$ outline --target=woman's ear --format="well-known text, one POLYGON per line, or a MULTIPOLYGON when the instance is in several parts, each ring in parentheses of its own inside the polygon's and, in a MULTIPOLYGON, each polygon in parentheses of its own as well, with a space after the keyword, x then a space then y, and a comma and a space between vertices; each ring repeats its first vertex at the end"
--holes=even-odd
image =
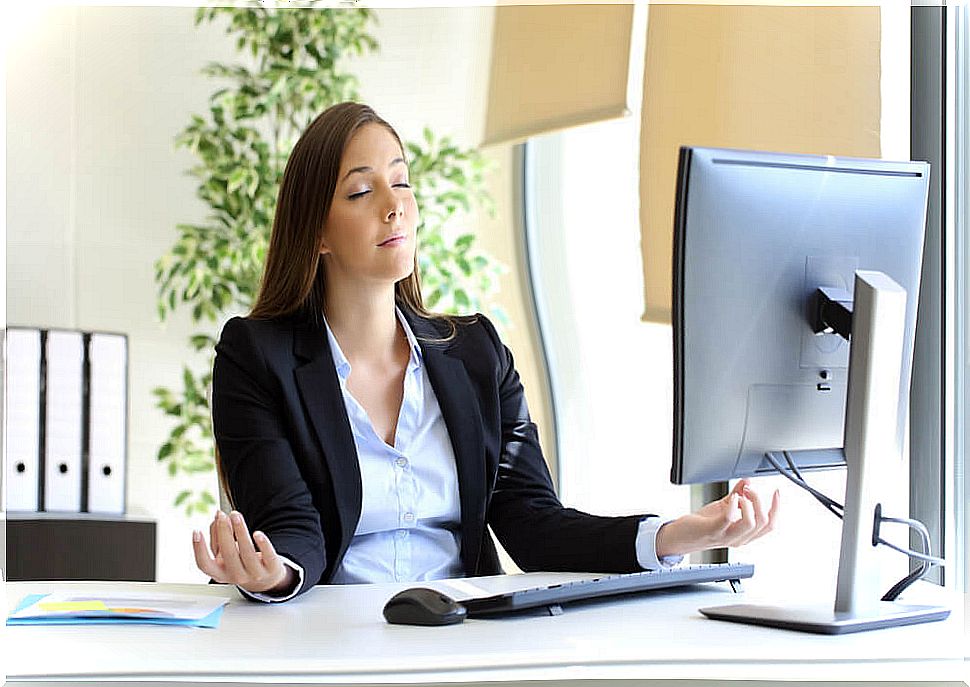
POLYGON ((320 255, 325 255, 331 252, 329 248, 327 247, 325 239, 321 238, 319 242, 319 246, 318 251, 320 255))

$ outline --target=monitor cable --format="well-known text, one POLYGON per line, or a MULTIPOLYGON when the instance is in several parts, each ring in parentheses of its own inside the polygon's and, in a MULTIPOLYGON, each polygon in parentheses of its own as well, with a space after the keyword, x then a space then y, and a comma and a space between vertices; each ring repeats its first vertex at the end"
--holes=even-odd
MULTIPOLYGON (((882 597, 882 601, 894 601, 907 588, 916 581, 923 578, 933 565, 945 565, 944 559, 932 555, 929 532, 923 523, 913 519, 882 516, 881 504, 877 504, 874 516, 874 525, 872 541, 874 547, 880 543, 919 562, 916 568, 889 589, 882 597), (920 538, 922 551, 915 551, 898 546, 882 538, 879 534, 882 523, 904 524, 915 530, 920 538)), ((803 489, 807 491, 827 509, 837 517, 843 520, 844 506, 840 503, 809 485, 796 465, 788 451, 782 451, 788 467, 783 466, 772 453, 766 452, 766 458, 778 472, 803 489)))

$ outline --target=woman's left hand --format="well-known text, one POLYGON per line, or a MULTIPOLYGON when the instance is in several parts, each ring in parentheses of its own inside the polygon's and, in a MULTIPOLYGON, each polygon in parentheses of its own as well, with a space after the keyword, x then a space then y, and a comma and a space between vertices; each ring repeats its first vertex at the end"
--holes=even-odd
POLYGON ((711 548, 741 546, 768 533, 775 527, 780 501, 780 492, 775 490, 768 508, 759 493, 751 488, 748 479, 741 479, 726 497, 707 504, 697 511, 665 524, 658 532, 656 542, 657 557, 681 555, 711 548))
POLYGON ((197 567, 216 582, 236 585, 252 593, 265 593, 276 595, 289 591, 296 583, 297 577, 293 570, 283 564, 268 537, 263 532, 256 532, 252 538, 241 513, 234 511, 228 516, 218 509, 210 526, 211 546, 211 555, 201 532, 193 530, 193 548, 197 567))

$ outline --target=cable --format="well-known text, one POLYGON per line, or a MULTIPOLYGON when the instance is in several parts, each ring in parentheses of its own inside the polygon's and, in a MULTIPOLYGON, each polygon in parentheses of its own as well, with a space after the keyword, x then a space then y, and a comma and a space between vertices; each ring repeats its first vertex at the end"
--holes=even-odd
MULTIPOLYGON (((812 487, 802 478, 793 475, 786 471, 770 452, 765 455, 777 471, 800 487, 813 495, 824 506, 837 517, 842 518, 842 514, 843 506, 812 487)), ((784 454, 787 461, 792 462, 787 450, 784 454)))
POLYGON ((874 541, 881 543, 899 552, 907 554, 916 559, 941 566, 945 564, 944 559, 931 556, 930 537, 928 530, 923 523, 917 520, 907 518, 885 517, 881 515, 881 505, 877 505, 876 516, 877 523, 874 529, 874 541), (920 536, 923 552, 921 553, 902 548, 884 540, 878 535, 880 526, 883 522, 904 524, 917 531, 920 536))
POLYGON ((921 562, 919 566, 908 575, 892 586, 881 598, 882 601, 895 601, 902 592, 912 584, 925 576, 931 566, 929 563, 921 562))
MULTIPOLYGON (((812 487, 802 478, 791 474, 783 468, 770 452, 765 454, 767 459, 769 460, 776 470, 803 489, 809 492, 829 510, 834 514, 841 519, 843 514, 836 512, 836 508, 840 511, 844 510, 842 505, 812 487)), ((785 451, 786 460, 792 461, 785 451)))
MULTIPOLYGON (((787 451, 783 455, 796 476, 789 474, 771 454, 767 452, 766 457, 780 473, 810 493, 838 517, 843 518, 842 513, 836 511, 843 511, 845 506, 812 487, 804 480, 787 451)), ((894 550, 931 563, 943 565, 945 560, 925 553, 904 549, 885 540, 878 536, 878 528, 876 528, 877 536, 873 539, 876 543, 885 545, 894 550)), ((926 542, 930 541, 928 531, 923 523, 913 519, 881 516, 881 512, 878 516, 879 523, 886 522, 904 524, 918 530, 926 542)))
MULTIPOLYGON (((931 567, 930 563, 924 560, 919 563, 909 574, 894 585, 888 590, 881 600, 886 601, 895 601, 903 591, 916 581, 924 577, 931 567)), ((930 553, 930 541, 929 534, 925 527, 920 522, 918 529, 922 548, 925 552, 930 553)))
POLYGON ((943 565, 944 561, 943 559, 926 554, 910 550, 891 543, 880 538, 877 542, 886 546, 891 549, 907 555, 912 558, 932 564, 943 565))
MULTIPOLYGON (((933 565, 945 565, 944 559, 932 556, 929 533, 924 524, 916 520, 905 518, 885 517, 881 515, 881 505, 877 505, 873 535, 873 545, 881 544, 921 562, 918 567, 891 587, 881 599, 885 601, 895 600, 901 592, 925 575, 933 565), (919 552, 903 548, 889 542, 878 535, 882 522, 905 524, 919 533, 923 550, 919 552)), ((807 491, 828 510, 839 518, 843 520, 844 506, 813 487, 805 480, 788 451, 781 452, 790 470, 784 468, 771 452, 766 452, 765 457, 778 472, 803 489, 807 491)))

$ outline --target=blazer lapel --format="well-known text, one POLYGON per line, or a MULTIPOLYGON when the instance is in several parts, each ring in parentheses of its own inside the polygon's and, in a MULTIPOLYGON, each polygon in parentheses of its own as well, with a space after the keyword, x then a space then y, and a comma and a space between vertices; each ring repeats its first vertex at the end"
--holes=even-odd
POLYGON ((362 486, 357 452, 338 379, 326 331, 322 326, 317 327, 306 321, 297 321, 295 328, 294 354, 306 362, 296 368, 295 375, 300 394, 308 416, 319 441, 331 476, 342 535, 335 561, 327 561, 330 567, 342 558, 354 534, 360 517, 362 500, 362 486))
POLYGON ((482 421, 476 393, 464 364, 457 354, 459 349, 448 344, 426 343, 423 338, 440 338, 441 334, 431 323, 402 308, 403 312, 419 342, 427 372, 449 434, 456 461, 461 512, 461 557, 466 574, 475 575, 484 532, 486 495, 484 447, 482 421))

